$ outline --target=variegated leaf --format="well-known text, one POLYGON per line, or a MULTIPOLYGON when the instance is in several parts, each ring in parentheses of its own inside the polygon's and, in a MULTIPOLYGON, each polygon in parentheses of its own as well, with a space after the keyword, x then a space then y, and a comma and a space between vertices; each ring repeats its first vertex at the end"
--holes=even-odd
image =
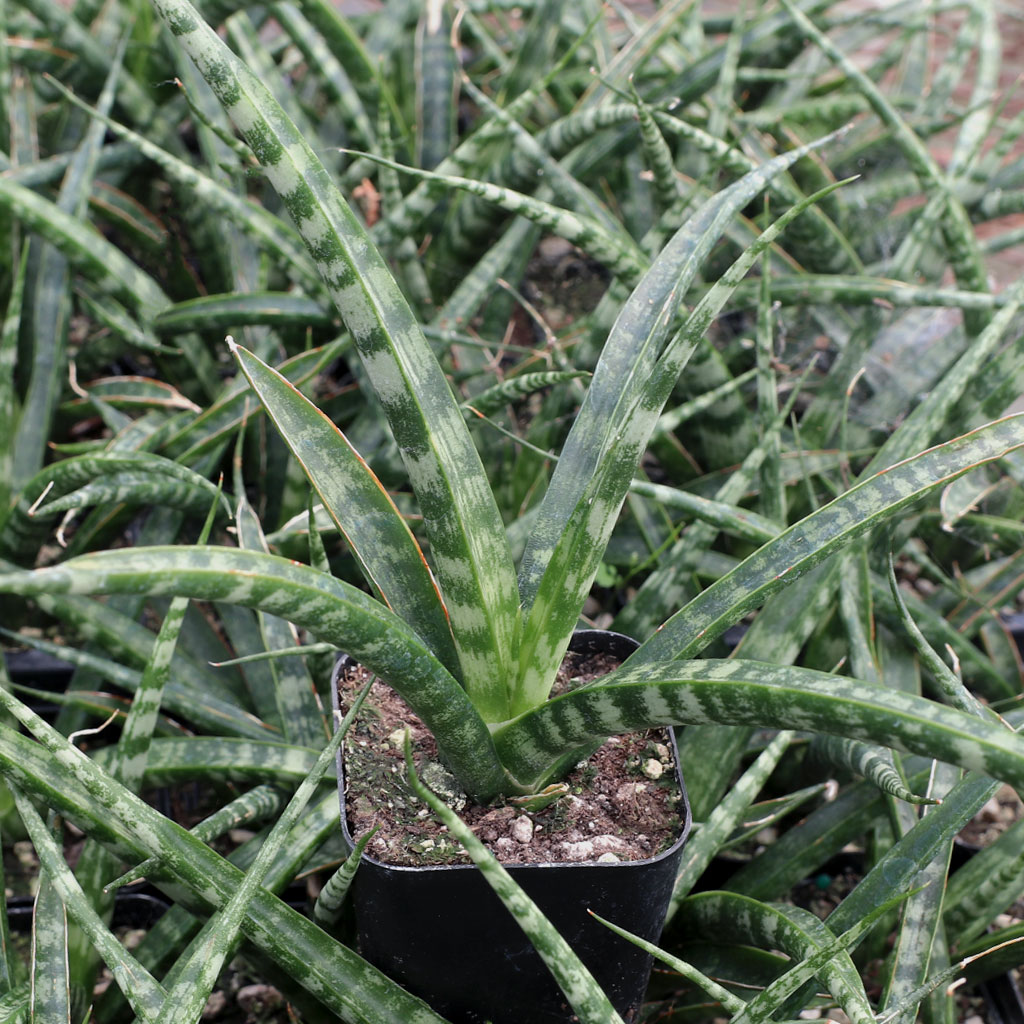
POLYGON ((885 687, 805 669, 734 659, 625 665, 595 684, 558 697, 497 730, 495 740, 501 761, 521 784, 533 787, 543 784, 547 770, 565 752, 602 737, 659 725, 710 723, 807 730, 843 735, 932 757, 1018 785, 1024 785, 1024 740, 1003 727, 920 697, 894 692, 885 687))
POLYGON ((303 468, 328 513, 350 545, 368 582, 389 606, 427 641, 428 646, 445 666, 458 678, 459 666, 444 606, 422 551, 388 493, 345 435, 317 408, 281 376, 245 349, 233 346, 235 357, 286 444, 303 468))
POLYGON ((631 657, 632 664, 693 656, 749 611, 832 554, 970 468, 1001 457, 1024 444, 1024 413, 1001 419, 880 471, 802 520, 750 556, 734 570, 718 580, 676 614, 631 657))
POLYGON ((447 761, 473 796, 485 802, 507 786, 486 725, 465 692, 408 625, 378 601, 350 585, 304 565, 276 556, 216 547, 195 546, 139 548, 96 553, 72 559, 58 567, 19 574, 0 574, 0 592, 25 594, 142 593, 153 596, 164 594, 245 605, 282 617, 337 645, 394 687, 432 730, 447 761))
POLYGON ((507 713, 506 688, 518 608, 518 595, 503 526, 478 455, 449 386, 408 305, 383 260, 314 153, 261 82, 234 56, 186 0, 153 0, 180 45, 189 53, 256 155, 293 218, 354 340, 402 454, 421 508, 439 582, 450 617, 465 685, 484 718, 500 721, 507 713))

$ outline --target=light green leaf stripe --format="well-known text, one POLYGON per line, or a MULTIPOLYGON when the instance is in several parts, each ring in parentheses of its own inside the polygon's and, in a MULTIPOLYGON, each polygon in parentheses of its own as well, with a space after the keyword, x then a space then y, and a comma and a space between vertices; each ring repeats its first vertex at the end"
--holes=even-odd
POLYGON ((302 467, 328 513, 350 545, 368 582, 387 605, 421 635, 441 662, 458 678, 458 661, 442 600, 421 550, 402 515, 376 476, 340 430, 309 400, 261 360, 229 340, 234 356, 286 444, 302 467))
POLYGON ((743 615, 832 554, 924 496, 974 466, 1001 457, 1024 444, 1024 413, 1004 418, 882 470, 782 533, 700 594, 672 618, 628 659, 634 664, 674 657, 685 658, 697 653, 743 615))
POLYGON ((337 918, 341 911, 342 904, 354 878, 366 846, 377 830, 376 826, 364 834, 357 842, 349 855, 326 882, 317 897, 313 911, 314 920, 323 927, 329 927, 337 918))
MULTIPOLYGON (((790 905, 761 903, 748 897, 726 892, 709 892, 696 895, 684 902, 677 919, 688 932, 726 942, 755 943, 763 948, 782 950, 797 962, 834 945, 836 937, 825 924, 808 911, 790 905)), ((818 968, 818 975, 850 1019, 861 1024, 874 1024, 875 1019, 857 969, 847 952, 838 950, 818 968)))
POLYGON ((321 282, 293 229, 259 204, 237 195, 218 181, 197 170, 193 166, 169 153, 139 133, 135 132, 86 104, 55 79, 49 79, 70 101, 103 124, 116 135, 124 139, 163 170, 171 180, 187 188, 194 201, 204 204, 211 214, 226 218, 273 255, 286 272, 304 287, 319 291, 321 282))
POLYGON ((42 866, 73 919, 88 934, 89 940, 100 955, 132 1007, 133 1012, 144 1022, 153 1022, 163 1000, 164 993, 162 987, 122 944, 103 923, 65 861, 62 853, 33 804, 15 787, 11 788, 19 814, 26 827, 42 866))
POLYGON ((0 592, 31 594, 142 593, 152 597, 163 594, 245 605, 282 617, 339 646, 397 690, 444 744, 443 754, 460 778, 467 781, 474 797, 485 803, 501 789, 504 779, 488 729, 464 691, 410 628, 380 603, 350 585, 302 564, 267 554, 204 546, 182 547, 171 546, 101 552, 72 559, 58 567, 17 574, 0 574, 0 592))
MULTIPOLYGON (((215 908, 224 905, 244 878, 240 871, 113 780, 27 708, 5 701, 7 708, 18 711, 47 747, 0 725, 0 771, 34 797, 73 820, 129 860, 155 855, 161 862, 161 875, 185 887, 195 899, 215 908)), ((287 971, 293 979, 342 1018, 360 1024, 441 1024, 441 1018, 360 958, 263 888, 256 893, 243 926, 246 937, 287 971)))
POLYGON ((263 292, 252 294, 231 293, 205 296, 180 302, 168 307, 154 318, 151 329, 158 335, 170 335, 205 330, 215 330, 222 333, 234 328, 252 325, 305 328, 325 328, 337 323, 337 317, 321 303, 309 297, 288 292, 263 292))
POLYGON ((794 735, 786 730, 777 734, 719 803, 698 830, 688 839, 674 884, 667 917, 671 917, 684 897, 688 895, 715 855, 731 834, 739 825, 743 816, 792 742, 794 735))
POLYGON ((486 719, 501 720, 507 707, 504 692, 518 611, 518 594, 503 525, 478 455, 447 382, 408 305, 383 260, 314 153, 263 86, 208 27, 187 0, 154 0, 155 7, 203 74, 256 155, 295 222, 352 335, 403 456, 430 541, 435 570, 448 610, 466 686, 486 719))
POLYGON ((37 193, 8 178, 0 177, 0 208, 9 212, 28 229, 40 235, 59 249, 73 267, 89 278, 97 288, 120 298, 146 319, 169 304, 169 300, 153 279, 95 230, 80 219, 66 213, 37 193))
POLYGON ((50 529, 52 516, 60 510, 60 505, 48 514, 32 507, 45 495, 52 504, 77 489, 106 477, 116 480, 119 473, 130 474, 140 479, 148 475, 152 481, 175 482, 186 486, 186 492, 204 495, 202 509, 208 508, 210 500, 221 502, 224 512, 229 511, 225 500, 209 480, 185 466, 164 457, 146 452, 109 451, 74 457, 44 468, 25 484, 15 503, 0 520, 0 556, 15 557, 30 551, 34 555, 41 539, 50 529))
POLYGON ((230 898, 205 925, 200 935, 193 942, 185 958, 176 965, 176 977, 157 1018, 158 1024, 189 1024, 197 1018, 205 1005, 223 965, 234 948, 249 905, 262 885, 273 863, 326 773, 332 766, 346 734, 359 712, 372 684, 372 679, 364 687, 342 720, 338 722, 332 738, 323 748, 309 772, 299 785, 263 843, 242 882, 230 898))
POLYGON ((868 683, 804 669, 737 659, 652 663, 637 667, 624 666, 595 684, 558 697, 495 731, 495 741, 503 763, 521 784, 536 785, 561 754, 597 738, 655 726, 696 723, 737 724, 759 723, 762 727, 816 731, 841 735, 932 757, 1018 785, 1024 785, 1024 740, 1000 725, 971 716, 929 700, 868 683))
POLYGON ((405 748, 405 757, 410 785, 413 791, 447 827, 449 831, 463 846, 486 880, 526 934, 550 970, 579 1019, 586 1024, 623 1024, 621 1019, 594 978, 569 945, 548 921, 534 902, 519 886, 476 836, 451 809, 423 784, 416 775, 407 732, 405 748))
POLYGON ((71 1024, 71 1004, 67 949, 68 940, 67 909, 47 872, 42 871, 33 906, 31 949, 31 988, 29 1018, 31 1024, 71 1024))
MULTIPOLYGON (((207 691, 200 694, 197 688, 187 688, 175 679, 171 680, 164 695, 164 705, 183 719, 208 732, 262 740, 273 734, 270 727, 231 701, 207 691)), ((141 672, 114 661, 82 650, 19 634, 0 628, 0 634, 12 640, 61 658, 76 666, 81 666, 131 693, 139 687, 141 672)), ((78 612, 77 603, 84 599, 73 599, 55 606, 44 598, 39 601, 45 611, 87 633, 91 632, 89 619, 78 612)), ((133 652, 137 660, 145 662, 152 644, 152 634, 144 627, 124 617, 111 623, 109 629, 122 632, 133 625, 140 633, 133 652)), ((196 663, 189 664, 179 654, 173 664, 176 677, 199 678, 196 663)), ((110 611, 98 602, 92 602, 92 609, 110 611)), ((130 657, 124 649, 117 652, 121 657, 130 657)), ((97 638, 101 646, 104 639, 101 633, 97 638)), ((206 683, 207 679, 200 679, 200 687, 206 683)))
POLYGON ((605 266, 613 275, 629 285, 636 284, 647 267, 647 261, 627 236, 612 235, 598 220, 562 208, 509 188, 474 179, 442 174, 410 167, 371 153, 352 151, 354 155, 418 178, 434 181, 446 187, 461 190, 499 206, 508 212, 526 218, 550 233, 556 234, 578 246, 605 266))
POLYGON ((519 677, 512 707, 516 714, 546 698, 577 617, 589 590, 636 469, 662 410, 689 357, 736 284, 791 220, 838 185, 832 185, 797 204, 771 225, 739 257, 686 318, 679 330, 665 339, 679 299, 712 245, 740 207, 798 156, 825 144, 823 139, 769 162, 705 204, 662 252, 617 319, 551 481, 523 559, 524 614, 519 677), (543 573, 534 591, 531 582, 538 571, 543 573), (629 324, 638 321, 641 329, 633 333, 629 324), (550 549, 539 547, 549 537, 550 549))
MULTIPOLYGON (((224 834, 230 829, 263 821, 277 815, 283 804, 284 792, 269 785, 259 785, 231 801, 197 824, 190 830, 190 834, 202 841, 208 843, 224 834)), ((147 876, 157 865, 155 858, 148 858, 106 885, 103 891, 110 892, 147 876)))
POLYGON ((815 737, 813 744, 814 753, 826 761, 829 765, 847 769, 870 781, 883 792, 900 800, 914 804, 933 804, 937 801, 927 797, 917 795, 910 791, 896 765, 891 751, 876 744, 853 740, 833 735, 815 737))

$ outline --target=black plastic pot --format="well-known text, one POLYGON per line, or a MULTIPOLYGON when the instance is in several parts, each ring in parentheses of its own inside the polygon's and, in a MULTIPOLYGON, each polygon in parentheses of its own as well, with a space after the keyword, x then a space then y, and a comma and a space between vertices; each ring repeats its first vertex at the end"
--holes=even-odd
MULTIPOLYGON (((538 953, 473 865, 413 867, 386 865, 365 853, 350 892, 361 954, 456 1024, 565 1024, 576 1019, 538 953)), ((631 1020, 643 1000, 653 958, 589 917, 591 910, 652 942, 658 939, 691 821, 685 789, 677 768, 684 822, 679 836, 670 849, 645 861, 610 863, 511 865, 508 872, 537 904, 589 968, 623 1018, 631 1020)), ((579 631, 570 648, 580 653, 602 651, 623 659, 637 647, 632 638, 602 631, 579 631)), ((342 826, 347 843, 352 844, 346 820, 343 766, 340 755, 338 773, 342 826)), ((338 702, 337 677, 346 662, 340 660, 331 685, 336 708, 338 702)), ((679 763, 672 735, 673 757, 679 763)))

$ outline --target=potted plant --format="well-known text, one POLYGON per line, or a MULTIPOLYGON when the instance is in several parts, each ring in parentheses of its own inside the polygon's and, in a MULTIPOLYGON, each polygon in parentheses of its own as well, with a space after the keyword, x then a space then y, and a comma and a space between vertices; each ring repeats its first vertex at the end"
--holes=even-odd
MULTIPOLYGON (((543 500, 536 509, 518 577, 488 479, 449 384, 383 260, 309 148, 260 84, 184 1, 162 0, 156 5, 228 109, 294 218, 361 355, 367 378, 390 421, 423 521, 426 553, 387 493, 335 426, 265 361, 234 345, 236 361, 356 555, 373 596, 317 569, 265 554, 214 547, 137 547, 79 556, 53 568, 3 574, 0 589, 11 594, 117 593, 174 594, 247 605, 284 617, 349 653, 404 696, 435 735, 443 757, 468 794, 481 801, 536 795, 606 736, 656 725, 703 723, 787 727, 832 732, 938 757, 1019 784, 1024 783, 1024 746, 996 721, 853 679, 745 658, 695 660, 724 630, 798 579, 839 552, 955 477, 1024 445, 1024 426, 1019 416, 995 421, 929 450, 936 408, 882 452, 854 486, 785 531, 750 521, 761 546, 647 637, 620 668, 585 688, 550 699, 550 687, 661 408, 708 324, 744 276, 782 231, 835 186, 793 203, 718 279, 692 311, 680 312, 681 298, 724 229, 767 183, 812 151, 805 146, 767 162, 702 204, 647 268, 626 241, 577 231, 576 238, 605 246, 618 278, 633 289, 609 335, 543 500)), ((997 336, 1011 314, 1000 317, 982 337, 997 336)), ((231 874, 216 875, 218 893, 230 888, 231 874)), ((274 914, 259 902, 264 930, 274 914)))

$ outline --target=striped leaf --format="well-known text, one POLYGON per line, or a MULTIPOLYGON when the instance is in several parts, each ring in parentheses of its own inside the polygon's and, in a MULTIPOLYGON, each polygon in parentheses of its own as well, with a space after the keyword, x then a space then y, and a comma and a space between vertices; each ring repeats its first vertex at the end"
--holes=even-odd
POLYGON ((736 569, 714 583, 669 620, 630 659, 634 663, 694 655, 745 614, 835 552, 973 466, 999 458, 1024 444, 1024 414, 1001 419, 880 471, 793 526, 743 561, 736 569))
POLYGON ((354 878, 366 846, 377 830, 376 826, 364 834, 355 844, 348 856, 324 884, 316 899, 313 910, 314 920, 323 927, 327 928, 335 921, 341 912, 342 904, 354 878))
POLYGON ((194 1021, 204 1007, 223 966, 235 947, 247 910, 257 891, 263 884, 273 862, 328 770, 332 768, 345 736, 360 710, 372 684, 372 680, 363 689, 317 758, 315 763, 297 788, 261 846, 243 881, 230 898, 207 923, 176 966, 174 984, 170 986, 157 1018, 158 1024, 175 1024, 194 1021))
MULTIPOLYGON (((59 503, 81 487, 87 487, 95 481, 110 480, 113 494, 147 503, 152 499, 139 496, 139 484, 147 478, 151 485, 162 484, 170 488, 164 497, 174 494, 180 499, 199 500, 198 507, 206 510, 212 500, 224 501, 217 493, 217 488, 204 476, 168 459, 148 453, 104 452, 65 460, 40 470, 26 485, 0 522, 0 554, 10 558, 22 558, 37 548, 51 527, 51 518, 62 508, 88 504, 88 489, 83 500, 71 498, 68 506, 59 503), (44 497, 57 507, 42 515, 36 504, 44 497), (119 485, 120 474, 128 474, 127 487, 119 485)), ((100 482, 98 501, 109 501, 100 482)))
POLYGON ((816 731, 846 736, 936 758, 1017 785, 1024 785, 1024 740, 1000 725, 971 716, 926 699, 892 691, 884 687, 804 669, 738 659, 652 663, 637 667, 623 666, 594 685, 557 697, 496 731, 495 740, 503 764, 522 785, 540 786, 548 769, 565 752, 600 738, 658 725, 713 723, 816 731))
POLYGON ((14 440, 18 409, 18 401, 14 384, 19 330, 24 311, 23 304, 25 289, 28 246, 25 246, 16 268, 0 332, 0 508, 7 508, 10 496, 14 459, 14 440))
POLYGON ((181 45, 188 52, 255 153, 292 216, 360 352, 365 369, 385 411, 418 498, 460 659, 462 679, 476 706, 488 720, 501 720, 508 710, 503 681, 509 677, 509 661, 518 609, 518 596, 503 527, 480 460, 448 384, 406 302, 384 262, 315 155, 259 80, 235 57, 186 0, 155 0, 156 7, 181 45))
POLYGON ((854 949, 875 923, 908 896, 907 892, 901 892, 873 909, 844 932, 810 952, 803 960, 790 968, 745 1005, 742 1011, 733 1018, 731 1024, 755 1024, 772 1018, 786 999, 802 987, 840 951, 847 952, 854 949))
MULTIPOLYGON (((239 379, 227 388, 225 393, 194 419, 190 418, 179 425, 162 443, 161 454, 187 465, 193 465, 202 455, 225 444, 234 436, 247 414, 246 407, 253 404, 247 400, 249 390, 245 381, 239 379)), ((288 381, 297 386, 307 383, 328 364, 344 352, 346 345, 342 340, 304 352, 281 363, 277 369, 288 381)))
POLYGON ((98 232, 33 191, 8 178, 0 178, 0 209, 7 211, 28 229, 37 233, 60 250, 71 266, 88 278, 100 290, 118 297, 145 319, 169 304, 169 300, 155 281, 98 232))
POLYGON ((667 917, 671 917, 737 826, 792 742, 792 733, 784 731, 778 734, 731 788, 730 791, 687 842, 676 878, 667 917))
MULTIPOLYGON (((190 665, 180 651, 172 663, 174 674, 163 696, 163 704, 181 718, 215 735, 224 734, 263 740, 273 733, 270 727, 219 694, 226 691, 207 692, 205 688, 210 679, 193 660, 190 665), (205 689, 201 692, 197 686, 185 687, 178 681, 182 677, 198 682, 205 689)), ((132 694, 141 683, 141 672, 106 658, 62 644, 58 645, 41 639, 0 630, 0 634, 83 668, 132 694)), ((85 602, 81 599, 53 604, 42 597, 41 608, 67 623, 92 635, 102 644, 106 638, 102 635, 104 623, 85 611, 111 612, 98 602, 85 602)), ((148 659, 153 640, 151 632, 131 620, 114 613, 106 618, 106 629, 123 640, 133 627, 137 631, 117 653, 144 663, 148 659)), ((86 699, 83 693, 80 697, 67 699, 86 699)))
MULTIPOLYGON (((270 693, 262 695, 272 701, 271 720, 280 725, 284 739, 295 745, 316 748, 323 742, 325 725, 322 706, 304 659, 296 655, 272 659, 262 667, 270 684, 270 693)), ((239 431, 234 458, 233 483, 236 500, 235 523, 238 546, 243 550, 270 553, 259 519, 247 497, 247 491, 241 469, 244 431, 239 431)), ((300 642, 295 624, 257 609, 255 618, 258 626, 258 646, 260 650, 275 652, 294 649, 300 642)))
POLYGON ((613 234, 594 218, 573 212, 509 188, 470 178, 427 171, 399 164, 372 153, 355 153, 361 157, 421 179, 433 181, 448 188, 460 190, 499 206, 507 212, 526 218, 549 233, 558 235, 578 246, 606 267, 611 274, 630 285, 636 284, 647 267, 647 261, 627 236, 620 233, 613 234))
POLYGON ((95 118, 112 132, 133 145, 148 159, 156 163, 171 180, 187 188, 194 201, 203 203, 212 215, 225 218, 259 243, 264 250, 273 254, 290 276, 305 287, 319 290, 320 282, 294 230, 259 204, 250 201, 160 147, 143 135, 133 131, 78 100, 71 92, 54 80, 54 84, 71 101, 95 118))
MULTIPOLYGON (((27 719, 45 740, 48 750, 6 727, 0 727, 0 773, 14 780, 28 794, 68 815, 91 835, 105 841, 126 858, 136 861, 152 854, 160 859, 162 876, 175 878, 201 905, 224 906, 245 876, 214 852, 119 785, 26 708, 27 719)), ((352 952, 264 889, 258 889, 242 926, 247 938, 342 1019, 368 1024, 442 1024, 442 1019, 352 952)), ((333 797, 333 827, 337 828, 336 801, 333 797)))
MULTIPOLYGON (((252 826, 277 815, 281 809, 285 794, 280 790, 268 785, 257 785, 222 807, 190 829, 190 834, 207 843, 220 837, 232 829, 244 826, 252 826)), ((158 866, 154 858, 148 858, 104 887, 106 891, 112 891, 145 877, 158 866)))
POLYGON ((99 952, 118 985, 128 998, 134 1012, 144 1024, 152 1024, 164 996, 162 987, 102 922, 66 862, 62 852, 32 803, 16 789, 13 789, 16 805, 32 841, 48 881, 77 925, 86 932, 93 947, 99 952))
POLYGON ((30 1021, 34 1024, 72 1024, 67 950, 68 936, 67 910, 49 873, 42 872, 35 898, 32 917, 30 1021))
POLYGON ((51 527, 52 516, 65 507, 77 507, 90 502, 88 488, 81 500, 70 496, 77 490, 97 483, 100 493, 95 500, 108 501, 115 495, 148 503, 153 499, 142 495, 139 485, 148 479, 151 486, 164 485, 164 501, 173 493, 179 499, 197 500, 196 507, 206 511, 211 501, 226 502, 212 483, 196 472, 169 459, 151 453, 112 451, 70 458, 43 469, 26 483, 17 499, 0 522, 0 554, 11 558, 24 557, 24 552, 34 552, 51 527), (37 504, 45 496, 55 508, 41 512, 37 504), (109 493, 105 492, 103 481, 110 481, 109 493), (62 504, 67 496, 69 504, 62 504), (119 479, 124 474, 129 480, 119 479))
POLYGON ((459 668, 445 609, 421 549, 386 490, 342 432, 304 396, 276 372, 243 348, 232 346, 233 354, 285 443, 304 470, 321 502, 351 547, 367 581, 390 608, 424 638, 436 657, 457 677, 459 668))
MULTIPOLYGON (((30 258, 27 291, 29 298, 29 335, 32 339, 31 358, 22 369, 26 381, 14 439, 12 484, 18 489, 45 463, 47 440, 68 372, 68 331, 71 313, 71 295, 69 261, 61 249, 37 239, 29 243, 35 258, 30 258)), ((94 125, 85 133, 65 174, 57 199, 56 210, 73 218, 82 218, 96 171, 97 155, 103 136, 102 126, 94 125)), ((116 93, 127 37, 123 35, 112 57, 99 100, 100 107, 109 111, 116 93)))
MULTIPOLYGON (((769 949, 780 949, 798 962, 833 944, 836 936, 810 912, 784 904, 765 904, 733 893, 709 892, 696 895, 685 901, 676 920, 689 931, 722 942, 755 943, 769 949)), ((875 1019, 858 972, 847 952, 838 951, 818 969, 818 976, 850 1019, 865 1024, 873 1023, 875 1019)))
POLYGON ((395 688, 430 728, 449 764, 473 796, 484 803, 505 787, 505 777, 496 757, 488 729, 466 693, 407 624, 379 602, 346 583, 295 562, 269 555, 210 546, 139 548, 86 555, 54 568, 21 574, 0 574, 0 592, 29 594, 142 593, 152 596, 163 594, 240 604, 277 615, 340 647, 395 688))
POLYGON ((825 761, 826 765, 848 770, 870 781, 883 792, 900 800, 914 804, 929 804, 938 802, 930 798, 914 794, 908 787, 891 751, 876 744, 853 740, 833 735, 814 737, 813 750, 815 755, 825 761))
POLYGON ((733 288, 791 220, 822 196, 818 194, 795 206, 768 228, 736 261, 686 319, 676 334, 668 336, 679 299, 709 250, 739 208, 798 156, 823 144, 824 140, 775 160, 731 186, 708 203, 673 238, 623 308, 608 339, 583 404, 564 447, 523 558, 521 578, 525 612, 520 641, 520 670, 513 698, 513 710, 518 713, 545 699, 649 438, 684 366, 733 288))
POLYGON ((1024 894, 1024 821, 1016 821, 994 841, 976 853, 951 876, 943 906, 944 925, 949 936, 955 939, 957 946, 962 949, 964 944, 976 938, 1004 911, 1024 894))
POLYGON ((167 336, 194 331, 210 330, 224 333, 243 326, 262 325, 276 327, 292 327, 304 330, 308 327, 325 328, 336 324, 336 315, 325 309, 322 303, 308 297, 287 292, 262 292, 264 293, 208 295, 173 304, 154 317, 152 328, 157 335, 167 336))

